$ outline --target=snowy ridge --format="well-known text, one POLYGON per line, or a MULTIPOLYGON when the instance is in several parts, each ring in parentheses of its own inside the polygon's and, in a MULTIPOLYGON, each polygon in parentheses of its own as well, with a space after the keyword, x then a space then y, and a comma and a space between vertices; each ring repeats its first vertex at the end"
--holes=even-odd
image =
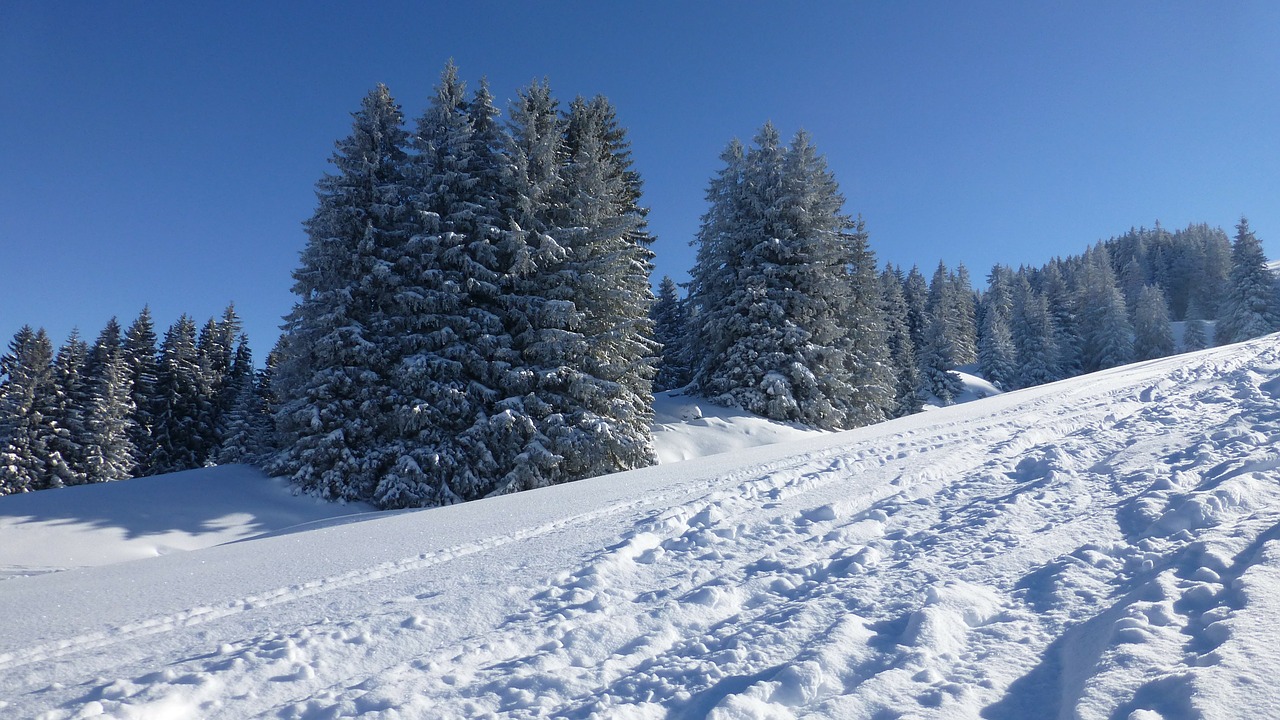
POLYGON ((145 560, 8 580, 1 587, 0 696, 5 717, 432 717, 711 718, 860 717, 1109 718, 1272 717, 1278 713, 1280 585, 1280 351, 1274 336, 1244 344, 1130 366, 844 433, 828 434, 453 507, 393 514, 145 560))

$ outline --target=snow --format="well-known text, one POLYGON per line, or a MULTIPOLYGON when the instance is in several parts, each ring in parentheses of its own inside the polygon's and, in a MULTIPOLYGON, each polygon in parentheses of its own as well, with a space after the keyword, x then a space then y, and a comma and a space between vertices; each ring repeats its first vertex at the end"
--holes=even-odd
MULTIPOLYGON (((763 447, 726 440, 726 453, 446 508, 388 513, 317 504, 235 466, 153 479, 148 500, 139 481, 0 499, 4 566, 81 567, 43 574, 14 573, 0 584, 0 714, 5 717, 236 718, 434 717, 705 718, 1227 718, 1280 716, 1280 544, 1280 338, 1270 338, 1133 365, 842 433, 807 433, 763 447), (217 545, 123 562, 169 545, 208 534, 217 545), (45 557, 8 550, 17 541, 50 549, 45 557)), ((697 404, 710 429, 729 412, 668 395, 659 420, 670 426, 697 404)), ((659 432, 700 444, 677 428, 659 432)))
POLYGON ((813 436, 825 432, 801 425, 770 420, 735 408, 729 408, 713 404, 702 398, 684 394, 684 390, 674 390, 655 394, 653 435, 659 462, 664 464, 813 436))

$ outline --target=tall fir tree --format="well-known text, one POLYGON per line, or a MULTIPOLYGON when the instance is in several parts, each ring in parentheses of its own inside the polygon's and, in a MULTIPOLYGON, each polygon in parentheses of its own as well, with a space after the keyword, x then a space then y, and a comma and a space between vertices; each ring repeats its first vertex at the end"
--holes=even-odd
POLYGON ((1154 359, 1174 354, 1174 338, 1167 304, 1163 290, 1156 286, 1145 286, 1139 294, 1133 313, 1134 345, 1134 360, 1154 359))
POLYGON ((149 307, 144 307, 137 318, 127 330, 123 344, 126 372, 133 409, 130 418, 129 436, 134 449, 134 465, 130 471, 130 476, 139 477, 154 474, 150 463, 155 452, 155 430, 157 406, 156 384, 158 375, 157 352, 157 339, 149 307))
POLYGON ((1014 302, 1012 291, 1012 274, 1009 269, 997 264, 990 272, 988 288, 982 299, 983 314, 978 339, 978 358, 979 368, 984 377, 999 389, 1007 390, 1017 386, 1018 370, 1016 362, 1016 350, 1012 335, 1013 310, 1014 302))
POLYGON ((1051 323, 1053 344, 1056 354, 1052 363, 1054 379, 1074 376, 1083 372, 1082 353, 1083 340, 1080 333, 1075 294, 1068 279, 1064 273, 1062 261, 1054 261, 1047 265, 1043 273, 1042 292, 1051 323))
POLYGON ((413 209, 418 213, 409 247, 410 262, 401 274, 407 281, 386 315, 387 329, 382 332, 399 361, 391 370, 391 397, 397 428, 387 453, 396 463, 382 474, 368 496, 383 508, 443 504, 482 496, 492 489, 510 442, 497 442, 498 428, 489 420, 501 395, 499 357, 509 357, 512 345, 503 310, 503 265, 500 248, 504 236, 502 181, 495 173, 505 166, 485 88, 471 102, 452 62, 445 68, 430 105, 415 127, 409 179, 413 209))
POLYGON ((269 420, 253 369, 252 353, 246 336, 240 335, 232 365, 234 372, 229 372, 228 377, 237 384, 233 402, 221 419, 220 441, 214 457, 218 464, 244 463, 256 465, 261 462, 267 452, 270 429, 269 420))
POLYGON ((925 330, 927 323, 927 311, 929 292, 928 282, 917 266, 913 265, 903 281, 902 290, 907 309, 906 321, 912 344, 918 355, 925 342, 925 330))
POLYGON ((90 354, 92 371, 90 381, 92 385, 91 399, 86 412, 86 436, 84 446, 84 465, 85 481, 89 483, 106 482, 128 478, 133 470, 137 451, 132 440, 134 407, 129 364, 121 338, 120 328, 113 318, 99 336, 90 354))
POLYGON ((1261 244, 1250 228, 1247 219, 1242 217, 1232 247, 1232 262, 1225 295, 1222 300, 1215 330, 1215 341, 1218 345, 1238 342, 1274 332, 1280 324, 1280 314, 1277 310, 1276 289, 1276 278, 1268 268, 1261 244))
POLYGON ((947 331, 945 315, 940 313, 928 312, 923 346, 919 356, 921 385, 921 390, 935 397, 945 405, 951 404, 964 390, 963 381, 955 371, 953 340, 947 331))
POLYGON ((49 487, 62 487, 83 484, 86 480, 84 442, 87 434, 85 413, 90 403, 90 384, 85 372, 89 349, 77 330, 73 330, 67 341, 58 351, 53 364, 53 380, 50 393, 44 395, 43 411, 51 420, 48 437, 45 443, 49 476, 47 482, 49 487))
POLYGON ((653 300, 649 277, 653 256, 646 227, 647 209, 640 206, 641 182, 632 165, 628 143, 611 104, 602 95, 588 100, 578 98, 572 103, 565 122, 564 215, 558 222, 574 275, 572 303, 582 313, 579 331, 585 341, 580 380, 569 387, 572 404, 565 414, 575 432, 553 440, 553 451, 563 457, 561 473, 570 480, 654 464, 658 460, 652 442, 652 386, 659 350, 648 313, 653 300))
POLYGON ((664 276, 659 286, 659 290, 651 312, 656 339, 662 346, 659 371, 654 383, 655 390, 670 390, 684 387, 692 380, 688 347, 688 314, 686 305, 679 297, 676 283, 668 276, 664 276))
POLYGON ((1107 249, 1100 243, 1084 257, 1078 280, 1077 299, 1082 327, 1082 365, 1086 373, 1126 364, 1133 360, 1133 331, 1124 297, 1117 284, 1107 249))
POLYGON ((338 142, 331 160, 337 170, 317 182, 318 207, 305 226, 309 239, 295 273, 293 290, 300 298, 286 319, 277 389, 285 399, 276 416, 281 448, 268 467, 273 472, 285 475, 304 490, 329 499, 369 500, 384 471, 384 428, 394 409, 385 379, 392 371, 381 333, 387 328, 383 308, 394 301, 402 307, 412 289, 397 290, 396 283, 410 270, 397 263, 412 263, 415 249, 407 246, 406 137, 399 108, 385 86, 379 85, 365 97, 360 110, 353 114, 352 134, 338 142))
POLYGON ((48 439, 52 432, 52 418, 45 411, 53 384, 53 349, 45 330, 24 326, 16 334, 7 353, 0 358, 0 373, 8 379, 0 388, 0 494, 13 494, 49 488, 48 439))
POLYGON ((1209 347, 1209 339, 1208 328, 1204 318, 1204 314, 1198 299, 1194 297, 1189 301, 1181 342, 1181 348, 1183 352, 1200 350, 1209 347))
POLYGON ((951 287, 950 300, 954 305, 953 317, 955 325, 952 331, 956 365, 969 365, 977 362, 977 338, 976 301, 969 273, 965 265, 961 262, 953 274, 947 278, 951 287))
POLYGON ((202 365, 197 346, 197 332, 194 320, 183 314, 166 332, 161 345, 157 374, 153 436, 155 444, 150 462, 151 470, 156 474, 181 471, 203 466, 207 456, 211 399, 211 390, 207 382, 208 370, 202 365))
POLYGON ((1060 355, 1053 320, 1045 293, 1038 293, 1033 290, 1025 274, 1019 274, 1013 282, 1013 307, 1011 333, 1016 355, 1017 374, 1015 387, 1029 387, 1053 381, 1062 378, 1062 372, 1059 362, 1060 355))
POLYGON ((890 412, 891 417, 900 417, 919 412, 924 404, 920 392, 920 380, 915 348, 908 323, 909 310, 903 290, 904 278, 900 270, 887 265, 880 276, 880 285, 883 313, 885 320, 885 341, 894 374, 894 404, 890 412))
POLYGON ((697 260, 692 274, 691 297, 697 308, 700 334, 709 347, 695 380, 700 394, 776 419, 802 422, 824 428, 851 427, 881 418, 892 402, 892 382, 885 359, 876 274, 861 225, 842 213, 843 199, 832 176, 803 133, 786 149, 772 124, 764 126, 750 152, 734 141, 722 156, 726 166, 710 183, 707 195, 710 206, 699 231, 697 260), (873 338, 880 343, 882 367, 864 368, 881 378, 867 384, 852 375, 860 360, 856 357, 873 338), (860 287, 869 277, 872 286, 860 287))

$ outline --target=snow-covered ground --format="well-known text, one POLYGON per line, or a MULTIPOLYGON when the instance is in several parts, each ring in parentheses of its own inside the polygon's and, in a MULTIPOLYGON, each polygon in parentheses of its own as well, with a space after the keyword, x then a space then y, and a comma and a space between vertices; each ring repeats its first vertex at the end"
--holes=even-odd
MULTIPOLYGON (((293 497, 234 468, 208 474, 198 509, 151 506, 143 529, 162 529, 171 539, 126 551, 99 549, 105 559, 156 553, 204 530, 235 526, 227 545, 0 580, 0 717, 242 717, 899 718, 1256 718, 1280 715, 1280 454, 1280 339, 1272 338, 1137 365, 934 411, 855 431, 814 435, 508 497, 431 510, 374 514, 293 497)), ((0 548, 44 522, 115 530, 124 541, 147 535, 102 508, 113 504, 102 496, 60 516, 13 523, 15 498, 0 499, 0 548)), ((56 557, 39 559, 44 568, 84 564, 56 557)), ((119 492, 134 482, 85 490, 119 492)))

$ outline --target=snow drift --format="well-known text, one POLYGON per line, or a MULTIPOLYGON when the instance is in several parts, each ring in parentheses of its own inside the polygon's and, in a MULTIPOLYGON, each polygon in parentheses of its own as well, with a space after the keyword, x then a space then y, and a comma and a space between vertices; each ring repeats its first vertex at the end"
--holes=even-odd
POLYGON ((0 712, 7 717, 410 717, 741 718, 834 717, 1112 718, 1273 717, 1280 713, 1280 629, 1280 454, 1280 351, 1274 336, 1239 345, 1130 366, 843 433, 825 434, 448 508, 288 524, 218 547, 0 581, 0 712))

